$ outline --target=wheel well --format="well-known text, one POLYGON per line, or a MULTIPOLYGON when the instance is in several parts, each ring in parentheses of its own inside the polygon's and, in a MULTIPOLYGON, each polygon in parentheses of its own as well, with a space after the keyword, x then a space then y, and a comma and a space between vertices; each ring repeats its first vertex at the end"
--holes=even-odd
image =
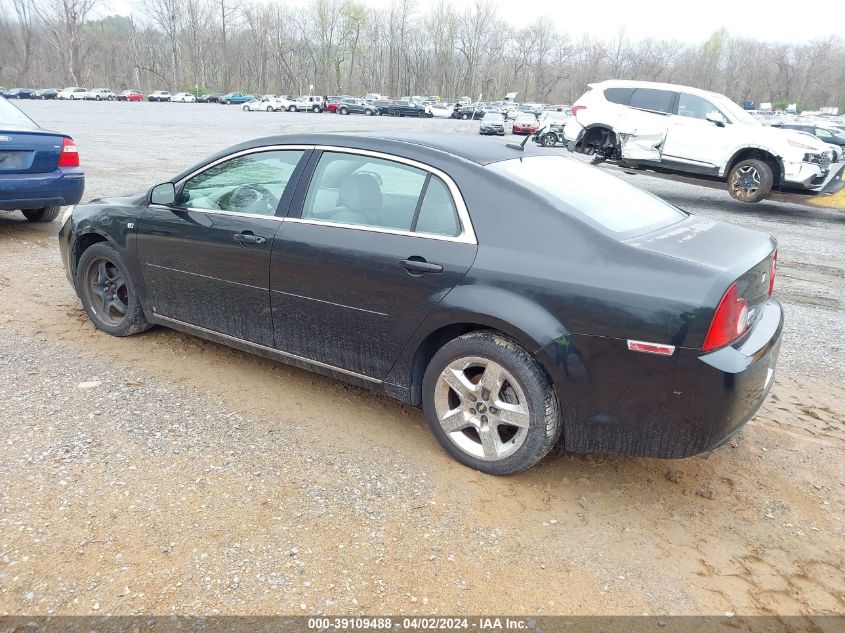
POLYGON ((73 272, 75 273, 79 261, 83 253, 94 244, 107 241, 105 237, 96 233, 88 233, 78 237, 74 245, 74 249, 72 258, 73 268, 73 272))
POLYGON ((580 153, 592 154, 600 150, 612 150, 616 148, 617 144, 617 138, 616 134, 612 129, 600 125, 596 125, 585 130, 583 136, 578 142, 575 149, 580 153))
POLYGON ((445 326, 430 333, 418 346, 413 359, 411 369, 411 396, 412 404, 419 405, 422 400, 422 385, 424 374, 429 363, 438 350, 452 340, 469 332, 486 330, 497 331, 487 326, 474 323, 460 323, 445 326))
POLYGON ((771 167, 774 179, 773 187, 779 186, 781 181, 783 168, 781 160, 769 152, 758 148, 747 148, 737 152, 732 158, 725 173, 726 178, 737 163, 746 160, 759 160, 765 162, 771 167))

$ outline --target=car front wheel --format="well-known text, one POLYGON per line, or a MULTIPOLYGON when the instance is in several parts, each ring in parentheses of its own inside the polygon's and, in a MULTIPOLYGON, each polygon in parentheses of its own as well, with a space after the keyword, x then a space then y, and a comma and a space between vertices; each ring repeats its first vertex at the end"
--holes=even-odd
POLYGON ((547 147, 554 147, 557 141, 556 135, 551 133, 546 133, 541 138, 541 142, 542 146, 547 147))
POLYGON ((144 316, 134 285, 128 275, 126 266, 121 257, 108 242, 98 242, 84 251, 77 266, 76 279, 76 287, 86 313, 97 328, 114 336, 128 336, 148 329, 150 325, 144 316))
POLYGON ((772 169, 766 162, 754 159, 748 159, 739 162, 731 169, 728 178, 728 191, 733 198, 741 202, 754 203, 761 201, 770 193, 774 181, 772 169))
POLYGON ((558 401, 548 377, 533 357, 513 340, 491 330, 466 334, 447 343, 434 355, 425 372, 423 383, 423 405, 428 424, 441 446, 454 458, 465 465, 489 474, 508 475, 528 469, 544 458, 559 440, 562 426, 558 401))
POLYGON ((26 219, 32 222, 46 223, 51 222, 57 218, 61 210, 61 206, 51 206, 43 208, 24 210, 22 212, 26 219))

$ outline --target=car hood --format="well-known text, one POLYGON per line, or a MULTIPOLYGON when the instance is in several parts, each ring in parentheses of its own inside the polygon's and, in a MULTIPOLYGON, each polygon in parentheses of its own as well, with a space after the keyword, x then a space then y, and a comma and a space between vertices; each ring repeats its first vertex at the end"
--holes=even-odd
MULTIPOLYGON (((824 152, 829 151, 825 143, 811 135, 797 130, 786 129, 769 126, 760 126, 759 129, 755 129, 753 136, 762 142, 777 146, 781 146, 791 140, 811 148, 812 149, 806 151, 824 152)), ((799 150, 802 148, 791 148, 795 150, 799 150)))

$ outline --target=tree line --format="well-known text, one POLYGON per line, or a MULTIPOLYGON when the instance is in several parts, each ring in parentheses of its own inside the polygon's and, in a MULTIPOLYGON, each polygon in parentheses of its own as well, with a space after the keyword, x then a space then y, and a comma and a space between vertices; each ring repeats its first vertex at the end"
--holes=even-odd
POLYGON ((443 0, 418 5, 414 0, 395 0, 385 9, 374 8, 359 0, 312 0, 305 6, 238 0, 138 0, 132 16, 93 17, 101 0, 0 0, 0 85, 22 87, 62 87, 68 85, 122 89, 210 90, 284 94, 361 94, 469 96, 496 99, 511 91, 519 92, 519 100, 570 104, 582 94, 589 82, 612 78, 672 82, 722 92, 738 102, 798 102, 800 107, 845 106, 845 41, 837 35, 797 44, 775 43, 721 29, 703 42, 691 43, 668 38, 631 39, 623 30, 611 38, 575 37, 558 31, 549 20, 541 17, 522 29, 511 26, 500 17, 489 0, 470 0, 460 7, 443 0))

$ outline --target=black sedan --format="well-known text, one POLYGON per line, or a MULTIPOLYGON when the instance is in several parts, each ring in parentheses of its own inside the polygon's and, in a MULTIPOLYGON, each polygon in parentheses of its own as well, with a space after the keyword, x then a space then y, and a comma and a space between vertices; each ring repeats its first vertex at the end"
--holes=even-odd
POLYGON ((391 116, 406 117, 404 116, 426 117, 430 118, 431 116, 426 110, 424 105, 411 101, 399 101, 391 102, 388 107, 388 114, 391 116))
POLYGON ((156 323, 383 392, 424 409, 430 428, 445 450, 465 465, 493 474, 512 474, 536 464, 561 440, 565 449, 677 458, 708 451, 722 444, 756 412, 772 385, 783 321, 780 303, 772 297, 777 245, 771 236, 692 215, 575 159, 539 154, 542 150, 459 135, 352 135, 308 134, 257 139, 225 150, 141 194, 93 200, 74 209, 59 232, 61 254, 70 279, 95 327, 118 337, 141 332, 156 323))
POLYGON ((8 99, 28 99, 32 98, 34 91, 30 89, 22 88, 15 88, 3 92, 1 96, 2 96, 8 99))
POLYGON ((52 99, 56 99, 58 93, 58 89, 38 89, 33 92, 31 96, 32 99, 48 100, 52 99))

